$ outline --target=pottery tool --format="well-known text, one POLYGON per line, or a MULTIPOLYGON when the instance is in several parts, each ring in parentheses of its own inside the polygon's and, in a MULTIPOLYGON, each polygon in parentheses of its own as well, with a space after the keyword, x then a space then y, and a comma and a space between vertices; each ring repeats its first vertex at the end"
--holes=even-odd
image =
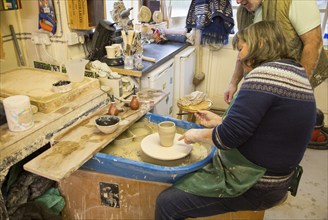
POLYGON ((123 49, 125 52, 127 44, 128 43, 127 40, 126 32, 123 30, 121 32, 123 43, 123 49))
POLYGON ((175 115, 189 115, 194 113, 184 112, 186 113, 178 113, 175 115))
POLYGON ((151 57, 143 56, 142 57, 143 60, 155 63, 156 61, 156 59, 151 57))
POLYGON ((141 32, 139 31, 137 31, 135 35, 135 45, 136 53, 142 54, 143 50, 143 47, 141 37, 141 32))
MULTIPOLYGON (((119 100, 119 101, 124 103, 125 104, 129 104, 131 101, 131 99, 129 99, 125 100, 120 98, 115 97, 115 99, 119 100)), ((140 105, 141 104, 145 104, 146 102, 146 104, 151 101, 145 100, 147 101, 143 101, 139 100, 140 105)), ((129 106, 127 105, 126 105, 127 107, 129 106)))
POLYGON ((135 32, 132 30, 128 30, 127 41, 128 45, 132 45, 133 43, 134 36, 135 32))

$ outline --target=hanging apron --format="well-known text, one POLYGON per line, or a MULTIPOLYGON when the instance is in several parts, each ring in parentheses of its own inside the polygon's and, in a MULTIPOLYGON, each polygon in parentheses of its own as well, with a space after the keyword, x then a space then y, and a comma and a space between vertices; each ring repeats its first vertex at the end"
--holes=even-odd
MULTIPOLYGON (((263 176, 266 171, 266 169, 255 164, 246 159, 237 149, 232 149, 230 150, 220 150, 216 151, 211 163, 196 171, 185 176, 174 184, 173 186, 184 191, 195 195, 209 197, 227 197, 225 198, 237 197, 245 192, 258 182, 259 179, 263 176)), ((236 96, 235 96, 226 112, 227 113, 234 102, 236 96)))

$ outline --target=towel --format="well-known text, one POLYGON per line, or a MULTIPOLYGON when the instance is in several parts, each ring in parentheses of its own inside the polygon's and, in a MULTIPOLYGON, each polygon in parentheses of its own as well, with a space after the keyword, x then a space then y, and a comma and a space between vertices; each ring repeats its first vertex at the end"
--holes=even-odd
POLYGON ((192 0, 188 13, 186 21, 186 28, 195 28, 201 30, 201 44, 222 44, 224 45, 228 43, 229 35, 234 33, 233 29, 234 25, 233 15, 230 0, 192 0))

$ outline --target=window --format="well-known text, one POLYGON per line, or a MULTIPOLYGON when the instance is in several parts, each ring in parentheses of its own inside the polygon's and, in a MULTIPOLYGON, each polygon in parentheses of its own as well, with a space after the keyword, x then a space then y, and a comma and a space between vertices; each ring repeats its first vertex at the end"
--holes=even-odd
MULTIPOLYGON (((171 1, 172 10, 171 15, 172 18, 177 17, 186 17, 191 3, 191 0, 166 0, 166 4, 168 7, 171 1)), ((134 9, 132 12, 131 18, 133 18, 135 22, 136 20, 137 22, 138 6, 139 0, 125 0, 123 1, 127 9, 128 8, 133 7, 134 9)), ((322 16, 322 21, 324 26, 324 28, 327 21, 327 10, 328 0, 317 0, 318 5, 322 16)), ((111 21, 112 21, 112 19, 110 13, 113 9, 113 4, 118 0, 106 0, 106 9, 107 19, 111 21)), ((236 24, 236 14, 238 5, 236 1, 237 0, 231 0, 231 2, 233 10, 233 15, 235 20, 235 24, 236 24)), ((237 25, 235 25, 235 32, 237 31, 237 25)))
MULTIPOLYGON (((171 0, 171 4, 172 8, 171 17, 186 17, 190 6, 191 0, 171 0)), ((169 3, 169 1, 167 1, 167 6, 169 3)))

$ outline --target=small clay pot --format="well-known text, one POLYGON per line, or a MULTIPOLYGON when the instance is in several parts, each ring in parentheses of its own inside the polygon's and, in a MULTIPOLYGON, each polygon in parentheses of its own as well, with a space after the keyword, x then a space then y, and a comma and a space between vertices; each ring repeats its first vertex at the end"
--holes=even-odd
POLYGON ((111 115, 117 116, 119 113, 119 111, 117 107, 115 102, 111 102, 111 103, 108 110, 108 114, 111 115))
POLYGON ((131 100, 130 103, 130 107, 132 110, 136 110, 139 109, 140 104, 138 100, 136 95, 133 95, 131 100))

